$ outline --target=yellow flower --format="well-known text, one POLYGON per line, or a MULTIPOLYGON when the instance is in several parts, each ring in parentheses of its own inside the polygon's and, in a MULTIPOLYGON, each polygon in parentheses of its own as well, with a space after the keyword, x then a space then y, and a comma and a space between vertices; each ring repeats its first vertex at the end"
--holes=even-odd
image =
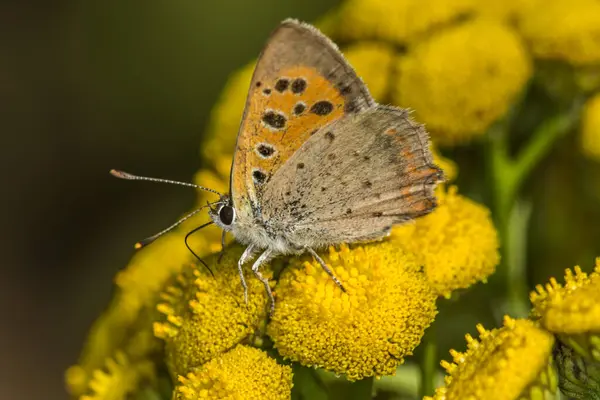
POLYGON ((180 385, 176 389, 174 400, 218 399, 239 400, 275 400, 291 399, 292 377, 292 371, 290 367, 277 364, 275 360, 267 356, 265 352, 248 346, 238 345, 232 350, 210 361, 185 377, 179 376, 180 385))
MULTIPOLYGON (((89 393, 80 397, 80 400, 124 400, 137 391, 140 383, 151 385, 156 380, 154 364, 149 360, 143 360, 135 362, 130 361, 124 353, 117 353, 115 357, 107 359, 105 368, 93 371, 93 377, 89 384, 89 393)), ((67 374, 71 376, 71 380, 77 380, 81 371, 75 367, 68 370, 67 374)))
POLYGON ((545 4, 545 0, 516 0, 490 1, 481 0, 476 1, 475 10, 477 15, 490 19, 499 20, 503 22, 519 25, 523 19, 527 18, 532 13, 539 12, 540 8, 545 4))
POLYGON ((383 0, 349 0, 344 3, 339 12, 337 28, 335 32, 343 40, 364 39, 381 39, 397 43, 404 43, 416 36, 425 34, 442 25, 451 23, 469 13, 473 8, 475 0, 430 0, 425 6, 421 0, 399 0, 395 1, 383 0))
MULTIPOLYGON (((120 303, 119 312, 134 318, 142 307, 151 307, 155 302, 166 281, 174 274, 179 272, 184 266, 192 260, 193 256, 184 244, 184 237, 192 228, 199 225, 199 218, 195 218, 190 226, 189 223, 174 231, 163 236, 151 244, 135 253, 128 266, 117 274, 115 281, 120 290, 118 297, 120 303)), ((200 240, 198 236, 191 239, 190 244, 196 253, 200 255, 205 254, 216 247, 220 249, 217 238, 213 238, 212 243, 203 238, 200 240)), ((206 214, 199 217, 206 219, 206 214)))
POLYGON ((443 170, 444 174, 445 182, 448 183, 454 181, 458 175, 458 167, 456 163, 452 160, 444 157, 440 154, 435 145, 431 147, 434 164, 438 166, 443 170))
POLYGON ((445 386, 437 389, 433 399, 440 400, 474 400, 483 399, 506 400, 535 400, 554 399, 557 382, 551 362, 552 351, 554 340, 552 335, 540 329, 530 320, 514 320, 506 316, 502 328, 487 331, 480 325, 476 326, 480 336, 478 340, 466 335, 468 346, 465 354, 452 350, 453 363, 444 361, 441 363, 448 373, 445 379, 445 386))
MULTIPOLYGON (((207 257, 205 261, 211 268, 214 274, 214 279, 203 266, 195 264, 178 275, 172 284, 165 289, 161 296, 163 300, 157 307, 158 311, 164 315, 164 320, 154 324, 155 335, 165 341, 166 361, 173 375, 188 373, 191 369, 204 363, 244 340, 248 340, 254 333, 259 331, 266 315, 267 296, 263 285, 247 268, 245 272, 248 289, 248 305, 244 301, 244 295, 236 264, 241 254, 241 247, 229 247, 220 263, 217 262, 218 255, 207 257)), ((266 266, 263 273, 269 279, 272 273, 266 266)))
POLYGON ((583 111, 582 120, 581 136, 580 141, 583 152, 588 156, 595 159, 600 160, 600 94, 598 94, 587 101, 583 111))
POLYGON ((600 257, 596 261, 595 271, 589 275, 582 272, 578 266, 574 268, 574 273, 568 268, 565 273, 565 284, 561 285, 553 277, 545 287, 538 285, 535 291, 531 293, 530 297, 534 307, 532 314, 544 328, 558 336, 566 344, 582 355, 600 361, 600 308, 600 257))
POLYGON ((347 47, 343 52, 349 62, 355 69, 357 73, 363 80, 367 86, 371 94, 376 101, 381 101, 387 93, 391 76, 394 57, 394 50, 392 46, 381 43, 374 43, 364 42, 347 47))
POLYGON ((521 31, 535 57, 543 59, 554 59, 563 60, 575 65, 600 64, 600 2, 593 0, 551 0, 543 3, 543 12, 538 11, 529 13, 521 25, 521 31))
POLYGON ((525 50, 517 35, 507 27, 495 22, 475 20, 443 31, 418 44, 405 55, 398 59, 398 79, 392 90, 393 103, 414 109, 416 119, 425 124, 438 144, 455 144, 468 141, 475 137, 483 135, 491 124, 504 115, 520 94, 531 73, 531 65, 525 50))
POLYGON ((316 261, 294 258, 282 273, 276 289, 277 301, 274 314, 268 326, 267 331, 279 353, 284 357, 308 366, 321 367, 339 374, 345 374, 348 379, 357 380, 365 377, 394 374, 397 368, 419 343, 424 331, 436 316, 435 295, 429 287, 415 260, 389 241, 373 244, 357 245, 351 249, 345 245, 341 245, 339 250, 329 248, 329 255, 323 258, 344 285, 347 292, 342 292, 316 261))
POLYGON ((431 285, 439 296, 449 296, 452 291, 468 287, 478 281, 485 281, 488 276, 493 273, 499 261, 497 233, 491 220, 489 210, 483 206, 458 194, 456 187, 452 186, 446 193, 441 187, 437 191, 439 206, 432 213, 411 223, 397 227, 392 232, 392 241, 417 257, 419 263, 423 265, 425 273, 431 285))
POLYGON ((116 354, 121 354, 128 359, 135 360, 148 359, 159 352, 159 342, 152 333, 152 317, 149 309, 141 310, 135 321, 131 321, 130 317, 121 312, 121 304, 117 296, 113 301, 106 312, 101 315, 95 322, 89 334, 78 363, 68 369, 65 377, 67 388, 70 394, 77 397, 87 392, 89 383, 93 376, 95 370, 102 369, 107 359, 111 359, 116 354))
POLYGON ((210 124, 207 130, 207 134, 201 146, 201 153, 204 159, 209 163, 214 163, 219 156, 233 154, 240 124, 245 105, 250 83, 256 63, 253 61, 234 73, 229 79, 217 103, 213 108, 211 112, 210 124))

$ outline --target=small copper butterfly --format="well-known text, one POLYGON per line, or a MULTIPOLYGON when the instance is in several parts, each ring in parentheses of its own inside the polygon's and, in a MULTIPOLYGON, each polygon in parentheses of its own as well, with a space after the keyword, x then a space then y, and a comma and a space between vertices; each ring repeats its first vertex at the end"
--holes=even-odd
MULTIPOLYGON (((284 20, 272 34, 260 56, 251 82, 231 167, 230 194, 218 194, 220 199, 210 204, 209 214, 213 222, 247 246, 237 265, 247 301, 247 288, 242 266, 257 253, 261 253, 252 265, 253 274, 263 283, 270 298, 273 312, 274 302, 268 280, 261 275, 260 266, 277 255, 310 253, 343 291, 342 284, 315 250, 329 245, 379 239, 388 235, 392 227, 430 213, 436 206, 434 187, 443 180, 443 171, 433 164, 428 135, 424 127, 411 119, 408 110, 378 104, 373 100, 364 84, 333 43, 313 26, 293 20, 284 20)), ((181 184, 209 190, 195 185, 137 176, 112 170, 113 175, 126 179, 139 179, 181 184)), ((183 221, 179 222, 146 240, 146 244, 183 221)))

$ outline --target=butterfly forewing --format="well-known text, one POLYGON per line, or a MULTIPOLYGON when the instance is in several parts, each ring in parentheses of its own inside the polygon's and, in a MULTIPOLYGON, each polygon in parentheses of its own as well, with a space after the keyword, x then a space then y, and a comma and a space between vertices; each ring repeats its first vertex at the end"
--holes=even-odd
POLYGON ((243 119, 238 137, 231 174, 231 196, 239 214, 254 214, 247 217, 258 217, 263 203, 263 194, 275 174, 311 136, 321 128, 349 114, 355 114, 375 104, 364 85, 344 59, 331 41, 310 26, 289 19, 281 24, 270 38, 259 59, 250 87, 243 119))

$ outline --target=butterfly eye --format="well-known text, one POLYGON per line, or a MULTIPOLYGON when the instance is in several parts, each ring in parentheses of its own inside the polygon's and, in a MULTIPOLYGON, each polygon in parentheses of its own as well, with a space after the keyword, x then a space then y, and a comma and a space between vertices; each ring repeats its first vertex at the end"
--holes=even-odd
POLYGON ((231 225, 235 219, 235 211, 233 207, 226 205, 219 210, 219 218, 221 222, 225 225, 231 225))

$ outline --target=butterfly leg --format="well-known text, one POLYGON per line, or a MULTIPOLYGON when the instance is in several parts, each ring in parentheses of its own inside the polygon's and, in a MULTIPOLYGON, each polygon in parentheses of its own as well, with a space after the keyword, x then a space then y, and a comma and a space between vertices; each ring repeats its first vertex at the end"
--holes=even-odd
POLYGON ((259 267, 263 264, 268 261, 273 251, 268 249, 262 253, 254 263, 252 267, 252 270, 255 275, 263 284, 265 288, 269 298, 270 302, 270 314, 272 315, 274 311, 274 299, 268 280, 263 276, 259 270, 259 267))
POLYGON ((344 287, 324 261, 313 249, 309 247, 305 247, 304 250, 308 251, 317 261, 320 264, 323 269, 343 292, 347 292, 346 291, 344 287))
POLYGON ((238 262, 238 270, 242 286, 243 286, 244 292, 244 298, 246 305, 248 301, 248 289, 243 272, 243 271, 242 267, 246 260, 252 256, 254 252, 254 245, 249 245, 245 250, 240 258, 238 262))

